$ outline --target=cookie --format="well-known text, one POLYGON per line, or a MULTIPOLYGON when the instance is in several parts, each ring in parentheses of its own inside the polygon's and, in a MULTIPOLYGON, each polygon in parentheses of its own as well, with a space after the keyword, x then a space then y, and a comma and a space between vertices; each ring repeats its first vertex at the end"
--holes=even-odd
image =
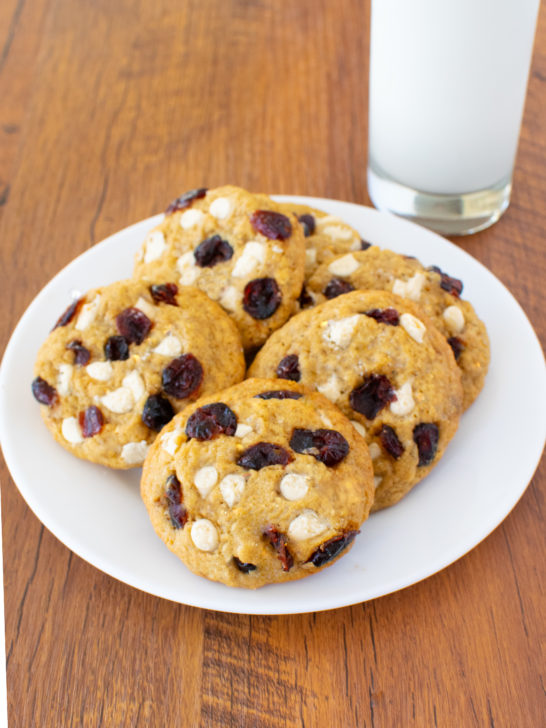
POLYGON ((286 203, 281 203, 281 209, 287 213, 291 212, 297 216, 304 232, 306 249, 305 280, 309 279, 319 266, 335 257, 349 252, 362 250, 367 248, 369 244, 361 238, 360 234, 340 218, 338 217, 305 205, 286 203))
POLYGON ((376 488, 373 511, 395 503, 429 472, 438 461, 456 430, 462 409, 462 389, 460 372, 444 336, 438 332, 426 315, 412 302, 383 291, 355 291, 298 314, 273 335, 258 354, 249 371, 249 377, 274 377, 297 381, 322 393, 338 406, 366 438, 373 462, 376 488))
POLYGON ((467 408, 476 398, 483 387, 490 360, 490 348, 486 328, 469 302, 460 298, 464 284, 459 280, 449 276, 436 267, 425 268, 418 260, 406 257, 388 250, 374 246, 365 251, 353 253, 333 260, 318 269, 307 284, 309 295, 318 303, 355 289, 376 289, 387 290, 416 302, 447 340, 450 345, 461 372, 464 395, 463 408, 467 408))
POLYGON ((304 271, 305 245, 302 229, 294 215, 281 212, 280 206, 265 195, 254 195, 233 185, 209 190, 192 190, 171 203, 162 222, 150 232, 136 257, 133 276, 159 282, 174 281, 181 285, 192 285, 201 289, 213 300, 218 302, 239 327, 245 350, 260 346, 274 330, 280 327, 290 316, 302 287, 304 271))
POLYGON ((250 379, 192 404, 169 423, 150 449, 143 468, 141 493, 155 531, 169 548, 195 573, 231 586, 251 588, 297 579, 321 570, 347 552, 369 512, 374 492, 372 467, 365 441, 345 418, 326 398, 292 382, 250 379))
POLYGON ((41 407, 43 419, 57 441, 73 454, 89 461, 120 469, 141 465, 149 445, 163 426, 186 405, 200 396, 237 382, 244 378, 244 357, 239 333, 230 318, 202 292, 194 288, 179 288, 173 283, 153 285, 143 281, 127 280, 90 291, 72 304, 62 315, 38 352, 32 390, 41 407))

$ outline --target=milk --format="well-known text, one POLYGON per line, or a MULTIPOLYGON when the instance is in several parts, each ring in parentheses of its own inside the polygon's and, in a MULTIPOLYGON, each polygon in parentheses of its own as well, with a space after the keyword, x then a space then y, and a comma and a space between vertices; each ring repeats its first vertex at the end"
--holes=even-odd
POLYGON ((519 134, 539 0, 373 0, 370 69, 369 165, 373 170, 406 186, 429 193, 458 194, 482 190, 510 182, 519 134))

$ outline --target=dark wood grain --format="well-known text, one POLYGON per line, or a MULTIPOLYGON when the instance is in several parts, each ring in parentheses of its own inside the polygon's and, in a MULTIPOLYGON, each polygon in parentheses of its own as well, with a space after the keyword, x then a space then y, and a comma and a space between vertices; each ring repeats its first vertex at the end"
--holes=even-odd
MULTIPOLYGON (((42 286, 68 261, 110 233, 158 211, 182 190, 231 182, 258 191, 325 196, 369 204, 366 188, 368 38, 369 3, 356 0, 236 0, 136 1, 6 0, 0 7, 0 243, 3 292, 0 340, 3 349, 18 318, 42 286)), ((88 565, 58 542, 29 511, 3 465, 1 469, 9 710, 10 726, 121 728, 180 726, 270 727, 361 726, 533 728, 544 724, 544 679, 540 647, 544 600, 544 465, 513 512, 497 530, 465 558, 418 585, 374 601, 331 612, 283 617, 252 617, 216 613, 169 603, 125 586, 88 565)), ((541 13, 510 208, 498 224, 478 235, 455 241, 494 272, 515 294, 544 342, 546 192, 546 12, 541 13)))

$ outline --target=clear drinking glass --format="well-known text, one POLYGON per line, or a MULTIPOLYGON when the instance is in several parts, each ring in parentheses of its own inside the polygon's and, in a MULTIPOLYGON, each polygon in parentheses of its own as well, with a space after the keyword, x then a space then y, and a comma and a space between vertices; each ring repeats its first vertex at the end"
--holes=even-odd
POLYGON ((527 85, 539 0, 372 0, 369 114, 368 192, 375 206, 414 220, 445 234, 467 234, 484 228, 497 221, 509 204, 513 169, 527 85))

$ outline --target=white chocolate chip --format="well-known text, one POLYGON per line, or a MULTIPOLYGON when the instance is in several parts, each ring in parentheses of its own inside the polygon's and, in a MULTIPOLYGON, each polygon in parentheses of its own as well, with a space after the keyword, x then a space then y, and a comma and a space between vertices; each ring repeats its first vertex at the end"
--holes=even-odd
POLYGON ((306 265, 308 266, 312 266, 316 264, 317 256, 317 250, 314 248, 308 247, 310 248, 306 248, 305 254, 306 260, 306 265))
POLYGON ((180 341, 176 336, 170 334, 165 337, 162 340, 152 351, 157 354, 164 356, 168 356, 175 357, 182 353, 182 345, 180 341))
POLYGON ((233 207, 233 203, 229 198, 225 197, 219 197, 214 200, 210 205, 209 210, 210 214, 217 219, 222 220, 227 218, 231 214, 233 207))
POLYGON ((238 423, 237 426, 235 433, 235 437, 242 438, 249 434, 249 433, 253 432, 252 427, 247 424, 243 423, 238 423))
POLYGON ((149 446, 145 440, 138 442, 129 442, 124 445, 121 452, 121 456, 125 463, 129 465, 138 465, 142 464, 146 456, 149 446))
POLYGON ((358 262, 351 253, 350 253, 334 260, 329 266, 329 271, 335 275, 345 277, 343 276, 348 276, 355 272, 360 266, 358 262))
POLYGON ((299 500, 305 496, 309 487, 309 476, 293 473, 288 473, 281 479, 279 487, 281 495, 286 499, 290 501, 299 500))
POLYGON ((166 451, 169 455, 174 456, 180 445, 181 437, 183 433, 182 429, 179 427, 174 427, 176 428, 166 433, 161 436, 161 445, 162 449, 166 451))
POLYGON ((401 416, 407 415, 413 410, 415 403, 412 393, 412 386, 411 381, 408 380, 397 390, 395 392, 397 399, 390 404, 390 409, 393 414, 401 416))
POLYGON ((238 291, 234 286, 228 286, 224 291, 220 297, 219 302, 223 308, 229 311, 235 311, 239 304, 241 299, 241 295, 238 291))
POLYGON ((217 529, 210 520, 202 518, 195 521, 191 527, 191 538, 195 546, 202 551, 211 552, 215 550, 218 546, 219 541, 217 529))
POLYGON ((353 243, 351 244, 350 249, 350 250, 355 251, 359 251, 363 248, 361 248, 362 242, 360 239, 355 239, 353 243))
POLYGON ((365 436, 366 436, 366 430, 364 426, 359 422, 355 420, 350 420, 351 423, 360 435, 365 436))
POLYGON ((129 389, 136 404, 145 394, 146 391, 143 379, 137 371, 134 370, 130 372, 123 378, 122 383, 123 387, 129 389))
POLYGON ((463 330, 465 323, 464 314, 458 306, 452 305, 444 309, 443 317, 450 330, 454 333, 459 333, 463 330))
POLYGON ((313 510, 306 510, 290 522, 288 529, 288 537, 295 541, 302 541, 317 536, 327 529, 327 525, 313 510))
POLYGON ((204 214, 201 210, 195 209, 189 209, 182 213, 180 220, 180 224, 183 229, 188 229, 196 225, 201 222, 204 218, 204 214))
POLYGON ((107 393, 100 400, 104 406, 112 412, 118 414, 123 414, 128 412, 134 407, 134 399, 131 391, 129 388, 122 386, 117 389, 107 393))
POLYGON ((239 474, 227 474, 222 480, 219 485, 222 496, 226 504, 231 508, 240 501, 245 487, 245 478, 239 474))
POLYGON ((204 466, 197 471, 194 476, 194 484, 202 497, 205 499, 212 489, 216 484, 218 479, 218 472, 214 466, 204 466))
POLYGON ((142 311, 149 318, 153 320, 157 312, 157 310, 155 306, 142 297, 139 297, 135 305, 135 307, 142 311))
POLYGON ((322 234, 326 235, 333 239, 338 240, 350 240, 353 236, 353 232, 342 224, 335 224, 333 225, 327 225, 321 229, 322 234))
POLYGON ((344 222, 339 217, 332 215, 323 215, 315 218, 315 224, 317 232, 323 232, 325 227, 332 225, 344 225, 344 222))
POLYGON ((278 245, 273 245, 272 248, 272 250, 276 253, 282 254, 284 251, 282 247, 278 245))
POLYGON ((88 364, 85 370, 89 377, 98 381, 106 381, 111 378, 113 371, 112 364, 108 361, 98 361, 88 364))
POLYGON ((246 243, 240 256, 237 260, 233 268, 232 273, 232 277, 245 277, 251 273, 259 266, 265 262, 267 253, 267 245, 262 242, 251 241, 246 243))
POLYGON ((163 253, 166 247, 165 237, 161 231, 153 231, 148 234, 144 244, 144 263, 149 263, 159 258, 163 253))
POLYGON ((383 476, 374 476, 374 486, 376 490, 384 478, 381 477, 383 476))
POLYGON ((395 279, 392 290, 393 294, 415 301, 419 301, 423 285, 425 281, 425 277, 423 273, 417 272, 414 276, 405 282, 400 279, 395 279))
POLYGON ((61 429, 63 437, 71 444, 80 444, 83 440, 80 426, 76 417, 70 417, 64 419, 62 422, 61 429))
POLYGON ((381 454, 381 449, 377 443, 373 442, 369 445, 369 450, 370 458, 373 460, 377 459, 381 454))
POLYGON ((422 343, 426 329, 426 328, 422 321, 410 313, 403 313, 400 317, 400 323, 409 335, 418 343, 422 343))
POLYGON ((179 281, 181 285, 192 285, 199 276, 199 271, 195 263, 195 259, 193 251, 188 251, 179 257, 176 263, 176 266, 181 275, 179 281))
POLYGON ((339 380, 336 374, 332 374, 327 382, 321 385, 317 386, 318 391, 325 396, 330 400, 335 403, 339 398, 341 393, 340 388, 339 380))
POLYGON ((70 384, 74 368, 73 365, 66 363, 60 363, 57 380, 57 391, 60 396, 67 396, 70 391, 70 384))
POLYGON ((354 315, 337 320, 328 321, 325 329, 323 333, 323 340, 327 343, 339 348, 346 348, 349 344, 352 338, 355 328, 361 317, 358 313, 354 315))
POLYGON ((75 328, 82 331, 86 329, 93 322, 96 317, 101 298, 98 293, 92 301, 82 306, 79 316, 75 325, 75 328))

